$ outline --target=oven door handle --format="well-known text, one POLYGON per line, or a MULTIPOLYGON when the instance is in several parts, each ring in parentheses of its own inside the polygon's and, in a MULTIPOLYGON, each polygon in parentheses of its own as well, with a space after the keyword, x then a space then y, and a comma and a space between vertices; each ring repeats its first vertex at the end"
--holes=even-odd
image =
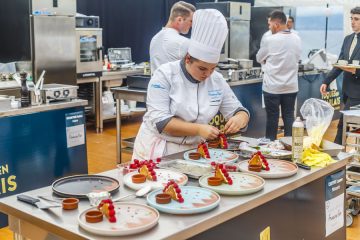
POLYGON ((99 61, 102 61, 103 59, 102 53, 103 51, 103 46, 99 46, 101 47, 97 48, 97 52, 99 61))

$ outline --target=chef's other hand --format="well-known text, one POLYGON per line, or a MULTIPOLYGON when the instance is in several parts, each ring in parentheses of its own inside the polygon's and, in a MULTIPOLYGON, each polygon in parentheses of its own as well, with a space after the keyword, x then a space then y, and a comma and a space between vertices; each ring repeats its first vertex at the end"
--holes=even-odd
POLYGON ((229 119, 229 120, 225 125, 223 130, 225 134, 230 134, 238 132, 248 124, 249 118, 248 114, 246 112, 242 111, 241 111, 229 119))
POLYGON ((327 85, 326 84, 322 84, 320 87, 320 93, 323 95, 327 94, 327 85))
POLYGON ((213 126, 206 124, 199 124, 198 131, 198 135, 205 139, 207 139, 211 140, 217 138, 220 133, 220 130, 213 126))

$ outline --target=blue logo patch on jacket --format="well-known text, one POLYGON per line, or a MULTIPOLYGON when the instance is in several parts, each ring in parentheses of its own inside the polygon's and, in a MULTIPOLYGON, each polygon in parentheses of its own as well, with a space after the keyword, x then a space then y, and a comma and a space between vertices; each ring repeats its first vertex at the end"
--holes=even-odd
POLYGON ((163 87, 158 83, 153 83, 152 85, 151 83, 151 88, 162 89, 166 89, 163 87))

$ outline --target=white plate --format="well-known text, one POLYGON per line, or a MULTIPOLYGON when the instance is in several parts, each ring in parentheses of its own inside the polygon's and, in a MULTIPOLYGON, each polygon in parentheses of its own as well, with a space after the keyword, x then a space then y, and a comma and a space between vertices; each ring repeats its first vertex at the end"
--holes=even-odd
POLYGON ((180 188, 182 197, 184 198, 184 202, 180 203, 174 200, 167 204, 160 204, 156 203, 156 195, 163 192, 161 189, 152 192, 148 194, 147 199, 148 204, 153 207, 159 210, 159 211, 174 214, 195 214, 212 210, 220 203, 220 196, 215 192, 209 189, 202 188, 194 186, 184 186, 180 188))
POLYGON ((188 178, 185 174, 178 172, 166 169, 154 169, 155 172, 157 177, 157 181, 154 181, 146 180, 146 182, 137 184, 132 182, 132 176, 136 174, 138 174, 138 172, 136 171, 129 173, 124 176, 124 181, 125 185, 134 190, 138 190, 142 188, 147 185, 151 185, 152 189, 157 189, 165 187, 169 180, 173 180, 179 185, 184 185, 188 182, 188 178))
POLYGON ((114 203, 116 217, 117 221, 111 224, 105 216, 102 222, 96 223, 90 223, 86 222, 85 216, 86 212, 92 210, 96 210, 96 207, 91 208, 86 210, 81 213, 78 218, 78 222, 81 227, 87 231, 98 235, 109 236, 121 236, 134 234, 142 232, 147 230, 153 227, 157 224, 160 215, 158 211, 155 209, 146 205, 136 203, 122 202, 114 203))
POLYGON ((282 160, 272 159, 267 159, 269 166, 270 170, 269 171, 261 170, 261 172, 256 172, 248 170, 248 160, 245 160, 238 163, 238 167, 240 171, 249 173, 265 178, 282 178, 291 176, 297 173, 298 169, 297 165, 292 162, 282 160))
POLYGON ((233 152, 221 149, 219 149, 209 148, 210 159, 201 158, 197 160, 192 160, 194 159, 189 158, 189 154, 193 152, 197 152, 197 149, 193 149, 185 152, 184 155, 184 159, 188 161, 193 161, 193 162, 210 164, 211 162, 224 163, 234 163, 238 159, 239 155, 233 152))
POLYGON ((210 177, 214 175, 213 173, 202 176, 199 180, 199 184, 203 187, 208 188, 220 194, 229 195, 244 195, 253 193, 259 191, 263 188, 265 184, 265 180, 258 176, 252 174, 236 172, 229 172, 229 176, 233 179, 233 185, 226 184, 222 184, 218 186, 212 186, 208 185, 207 180, 210 177))

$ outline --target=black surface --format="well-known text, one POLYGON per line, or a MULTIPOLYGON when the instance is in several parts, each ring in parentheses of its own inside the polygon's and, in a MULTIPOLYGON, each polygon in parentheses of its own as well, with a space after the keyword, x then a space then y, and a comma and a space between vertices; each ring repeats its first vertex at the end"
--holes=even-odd
POLYGON ((102 192, 106 191, 110 193, 113 193, 119 190, 119 182, 115 179, 110 177, 98 175, 84 175, 79 175, 62 178, 57 180, 52 184, 52 188, 55 193, 60 196, 69 197, 86 198, 88 193, 95 192, 102 192))
POLYGON ((27 0, 1 0, 0 5, 0 31, 1 35, 0 40, 0 62, 4 63, 8 62, 17 61, 31 60, 30 43, 30 20, 29 16, 30 12, 29 1, 27 0))
POLYGON ((147 89, 149 82, 151 78, 151 76, 147 75, 134 75, 132 76, 128 76, 127 79, 127 84, 129 88, 146 89, 147 89))

